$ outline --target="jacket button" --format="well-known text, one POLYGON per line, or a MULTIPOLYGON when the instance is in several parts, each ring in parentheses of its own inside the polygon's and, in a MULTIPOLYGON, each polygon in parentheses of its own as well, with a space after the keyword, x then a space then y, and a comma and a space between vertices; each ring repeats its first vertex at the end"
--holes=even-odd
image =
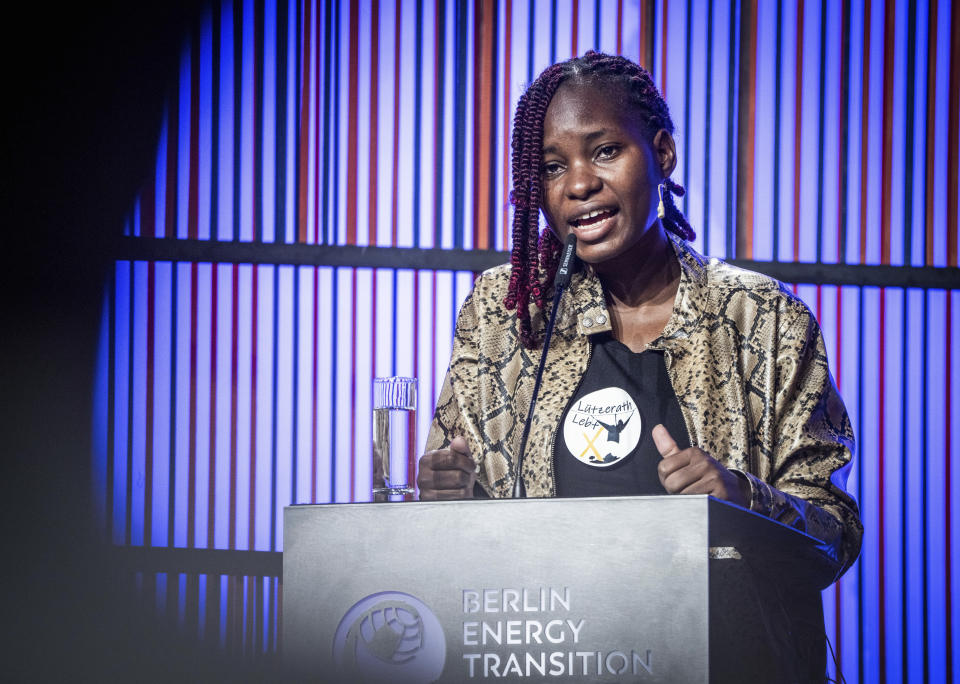
POLYGON ((596 317, 596 322, 599 326, 600 325, 604 324, 606 321, 606 317, 602 314, 601 314, 596 317))
POLYGON ((592 326, 594 322, 592 318, 590 317, 584 317, 583 320, 583 325, 588 328, 592 326))

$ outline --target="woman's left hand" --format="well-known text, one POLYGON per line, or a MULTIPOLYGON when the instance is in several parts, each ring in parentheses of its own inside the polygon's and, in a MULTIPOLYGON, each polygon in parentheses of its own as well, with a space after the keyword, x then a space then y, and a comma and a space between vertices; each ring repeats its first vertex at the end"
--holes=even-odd
POLYGON ((663 424, 653 427, 652 435, 656 446, 662 457, 658 467, 659 480, 669 494, 706 494, 748 508, 750 502, 749 483, 726 468, 707 453, 695 446, 681 450, 663 424))

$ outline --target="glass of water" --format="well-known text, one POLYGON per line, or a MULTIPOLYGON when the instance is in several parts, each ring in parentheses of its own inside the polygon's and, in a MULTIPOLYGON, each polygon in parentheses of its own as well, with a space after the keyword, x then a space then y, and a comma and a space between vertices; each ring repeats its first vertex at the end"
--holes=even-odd
POLYGON ((373 407, 373 501, 388 501, 395 497, 413 494, 417 459, 416 418, 417 382, 415 378, 396 377, 374 378, 373 407))

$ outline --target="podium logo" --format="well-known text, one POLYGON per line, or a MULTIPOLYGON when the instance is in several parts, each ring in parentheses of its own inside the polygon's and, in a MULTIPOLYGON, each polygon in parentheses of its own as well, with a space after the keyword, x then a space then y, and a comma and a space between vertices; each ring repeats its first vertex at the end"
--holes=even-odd
POLYGON ((446 656, 446 641, 440 622, 427 605, 412 595, 399 592, 380 592, 361 599, 348 610, 338 625, 333 642, 333 654, 336 667, 346 681, 361 683, 392 682, 399 684, 429 684, 438 680, 442 673, 446 656))

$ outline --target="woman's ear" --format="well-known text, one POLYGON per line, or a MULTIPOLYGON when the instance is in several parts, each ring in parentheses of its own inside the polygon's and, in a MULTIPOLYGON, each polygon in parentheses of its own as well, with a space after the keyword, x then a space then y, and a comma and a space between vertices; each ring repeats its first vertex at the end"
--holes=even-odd
POLYGON ((652 142, 652 147, 655 154, 658 166, 664 178, 669 177, 677 166, 676 149, 675 142, 671 134, 665 129, 660 129, 655 135, 652 142))

